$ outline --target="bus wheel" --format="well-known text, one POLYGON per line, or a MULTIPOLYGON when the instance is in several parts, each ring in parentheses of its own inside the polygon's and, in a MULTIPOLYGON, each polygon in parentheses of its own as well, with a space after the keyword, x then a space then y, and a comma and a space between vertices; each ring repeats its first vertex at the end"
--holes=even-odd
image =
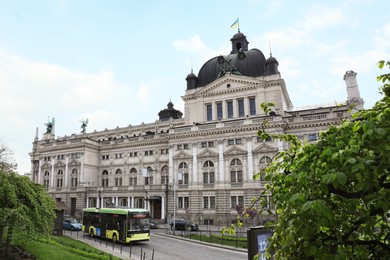
POLYGON ((114 243, 117 242, 117 235, 115 234, 113 234, 113 238, 112 238, 114 243))

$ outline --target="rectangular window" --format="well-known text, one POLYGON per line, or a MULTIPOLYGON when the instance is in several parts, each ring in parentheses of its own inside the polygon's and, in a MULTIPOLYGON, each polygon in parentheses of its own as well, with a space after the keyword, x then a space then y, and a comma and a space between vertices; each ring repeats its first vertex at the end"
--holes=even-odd
POLYGON ((220 120, 223 118, 222 102, 218 102, 217 104, 216 102, 217 110, 217 119, 220 120))
POLYGON ((145 156, 152 155, 153 155, 153 150, 149 150, 144 152, 145 156))
POLYGON ((237 205, 242 206, 244 206, 244 196, 231 196, 231 208, 235 208, 237 205))
POLYGON ((182 175, 182 179, 179 179, 178 183, 182 185, 185 184, 183 185, 188 185, 189 178, 189 174, 187 173, 183 173, 182 175))
POLYGON ((178 200, 178 208, 185 209, 185 208, 189 208, 189 197, 179 197, 178 200))
POLYGON ((115 186, 122 186, 122 178, 115 178, 115 186))
POLYGON ((203 183, 206 184, 213 184, 215 182, 214 173, 215 172, 204 172, 203 175, 203 183))
POLYGON ((151 176, 149 177, 145 177, 145 185, 153 185, 153 177, 151 176))
POLYGON ((208 147, 214 147, 214 143, 215 142, 212 141, 208 142, 208 147))
POLYGON ((203 197, 203 208, 206 209, 215 209, 215 196, 211 196, 207 197, 203 197))
POLYGON ((177 146, 177 150, 182 150, 182 144, 178 144, 177 146))
POLYGON ((232 145, 236 144, 237 145, 242 143, 242 142, 240 138, 236 138, 238 139, 228 139, 228 145, 232 145))
POLYGON ((204 209, 208 209, 209 207, 209 197, 203 197, 203 207, 204 209))
POLYGON ((202 148, 207 148, 207 142, 202 142, 201 145, 202 148))
POLYGON ((210 209, 215 209, 215 198, 216 197, 212 196, 210 198, 210 209))
POLYGON ((206 111, 207 121, 212 121, 212 104, 206 104, 206 111))
POLYGON ((184 150, 188 150, 189 149, 189 145, 187 144, 183 144, 183 148, 184 150))
POLYGON ((245 115, 244 105, 244 101, 243 99, 239 99, 237 100, 238 104, 238 116, 240 117, 244 117, 245 115))
POLYGON ((78 179, 76 177, 72 177, 74 178, 71 178, 71 187, 73 188, 77 187, 77 185, 78 179))
POLYGON ((256 115, 256 104, 255 99, 256 98, 252 97, 250 98, 249 99, 249 105, 250 111, 250 115, 256 115))
POLYGON ((227 101, 227 118, 233 118, 233 102, 234 101, 231 100, 227 101))
POLYGON ((318 139, 317 134, 309 134, 308 139, 309 137, 309 141, 316 141, 318 139))
POLYGON ((136 186, 137 184, 137 177, 130 177, 129 181, 129 185, 132 186, 136 186))

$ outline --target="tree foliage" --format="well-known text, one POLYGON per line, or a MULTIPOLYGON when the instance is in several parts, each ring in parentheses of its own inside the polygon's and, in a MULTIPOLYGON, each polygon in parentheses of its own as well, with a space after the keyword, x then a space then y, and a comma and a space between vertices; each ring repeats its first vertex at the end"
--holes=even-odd
POLYGON ((13 152, 5 145, 4 144, 0 144, 0 172, 8 172, 16 170, 17 166, 12 157, 13 156, 13 152))
MULTIPOLYGON (((289 144, 289 148, 277 154, 261 174, 265 173, 269 183, 266 192, 272 193, 272 199, 276 209, 276 220, 273 224, 273 235, 270 242, 270 252, 274 252, 274 258, 282 259, 390 259, 390 176, 390 73, 378 76, 377 80, 384 83, 380 90, 384 97, 370 109, 361 111, 353 115, 352 119, 344 121, 341 125, 332 127, 321 134, 318 142, 314 144, 302 143, 293 135, 266 134, 265 128, 257 133, 260 137, 281 139, 289 144)), ((390 67, 390 62, 379 61, 379 68, 390 67)), ((262 108, 270 110, 271 103, 262 108)))
POLYGON ((2 239, 4 230, 7 230, 6 239, 6 251, 9 250, 9 244, 12 238, 13 231, 17 229, 28 235, 40 234, 41 235, 46 235, 51 233, 53 228, 53 223, 55 216, 55 203, 46 193, 43 187, 30 181, 29 177, 19 175, 13 172, 7 171, 0 171, 0 242, 2 239))

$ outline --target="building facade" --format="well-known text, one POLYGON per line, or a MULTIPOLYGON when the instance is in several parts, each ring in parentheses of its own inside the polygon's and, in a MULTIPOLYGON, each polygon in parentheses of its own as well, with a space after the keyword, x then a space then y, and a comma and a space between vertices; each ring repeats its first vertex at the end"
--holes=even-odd
MULTIPOLYGON (((186 77, 187 85, 182 98, 185 102, 184 113, 175 109, 171 101, 159 114, 159 121, 133 126, 76 134, 55 138, 53 125, 48 126, 47 131, 40 139, 36 133, 31 154, 31 177, 34 182, 42 184, 53 199, 66 203, 69 215, 78 216, 84 207, 103 207, 111 205, 144 208, 149 209, 155 221, 165 222, 174 216, 186 218, 200 224, 229 225, 237 218, 236 205, 248 206, 253 198, 262 193, 265 183, 262 179, 253 179, 254 175, 267 165, 279 151, 286 148, 287 144, 277 140, 259 140, 256 133, 261 129, 264 119, 269 122, 265 130, 271 133, 295 134, 302 140, 315 143, 320 132, 350 116, 348 111, 352 103, 357 110, 363 108, 363 101, 360 96, 355 72, 349 71, 344 74, 348 99, 339 104, 315 105, 303 109, 293 108, 286 85, 278 69, 279 63, 272 55, 267 59, 259 49, 249 49, 249 43, 243 33, 239 32, 231 38, 232 50, 230 54, 212 58, 201 67, 197 76, 192 72, 186 77), (274 111, 266 115, 259 107, 264 102, 275 103, 274 111)), ((259 224, 268 219, 268 215, 257 215, 252 224, 259 224)), ((262 194, 268 201, 273 194, 262 194)))

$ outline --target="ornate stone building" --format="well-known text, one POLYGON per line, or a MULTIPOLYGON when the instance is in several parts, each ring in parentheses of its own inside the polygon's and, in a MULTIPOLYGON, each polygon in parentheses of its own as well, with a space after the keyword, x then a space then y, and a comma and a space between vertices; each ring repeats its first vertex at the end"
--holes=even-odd
MULTIPOLYGON (((55 200, 64 202, 68 207, 69 214, 78 216, 83 207, 101 207, 111 205, 147 208, 151 211, 153 219, 165 222, 175 213, 177 217, 184 217, 201 224, 230 224, 236 217, 236 205, 248 206, 252 198, 259 195, 265 184, 263 180, 254 180, 253 175, 270 162, 275 154, 286 147, 285 143, 270 140, 260 141, 256 135, 264 119, 269 121, 268 132, 296 134, 302 140, 313 142, 317 140, 319 132, 349 116, 348 110, 353 102, 358 110, 363 107, 356 79, 356 73, 349 71, 344 75, 347 91, 347 99, 340 104, 316 105, 302 109, 294 108, 290 99, 286 85, 278 69, 279 63, 272 55, 267 59, 259 49, 250 49, 245 35, 239 31, 231 40, 232 50, 229 55, 215 57, 206 62, 201 68, 197 77, 192 71, 186 78, 187 84, 183 99, 185 103, 184 115, 169 102, 166 109, 159 111, 159 121, 140 125, 78 134, 55 138, 54 133, 54 122, 40 140, 36 135, 30 155, 32 166, 31 175, 34 182, 44 185, 48 192, 55 200), (262 102, 272 102, 276 104, 274 111, 267 115, 259 109, 262 102)), ((262 223, 268 216, 262 215, 255 217, 254 224, 262 223)), ((270 199, 271 194, 266 194, 265 198, 270 199)))

